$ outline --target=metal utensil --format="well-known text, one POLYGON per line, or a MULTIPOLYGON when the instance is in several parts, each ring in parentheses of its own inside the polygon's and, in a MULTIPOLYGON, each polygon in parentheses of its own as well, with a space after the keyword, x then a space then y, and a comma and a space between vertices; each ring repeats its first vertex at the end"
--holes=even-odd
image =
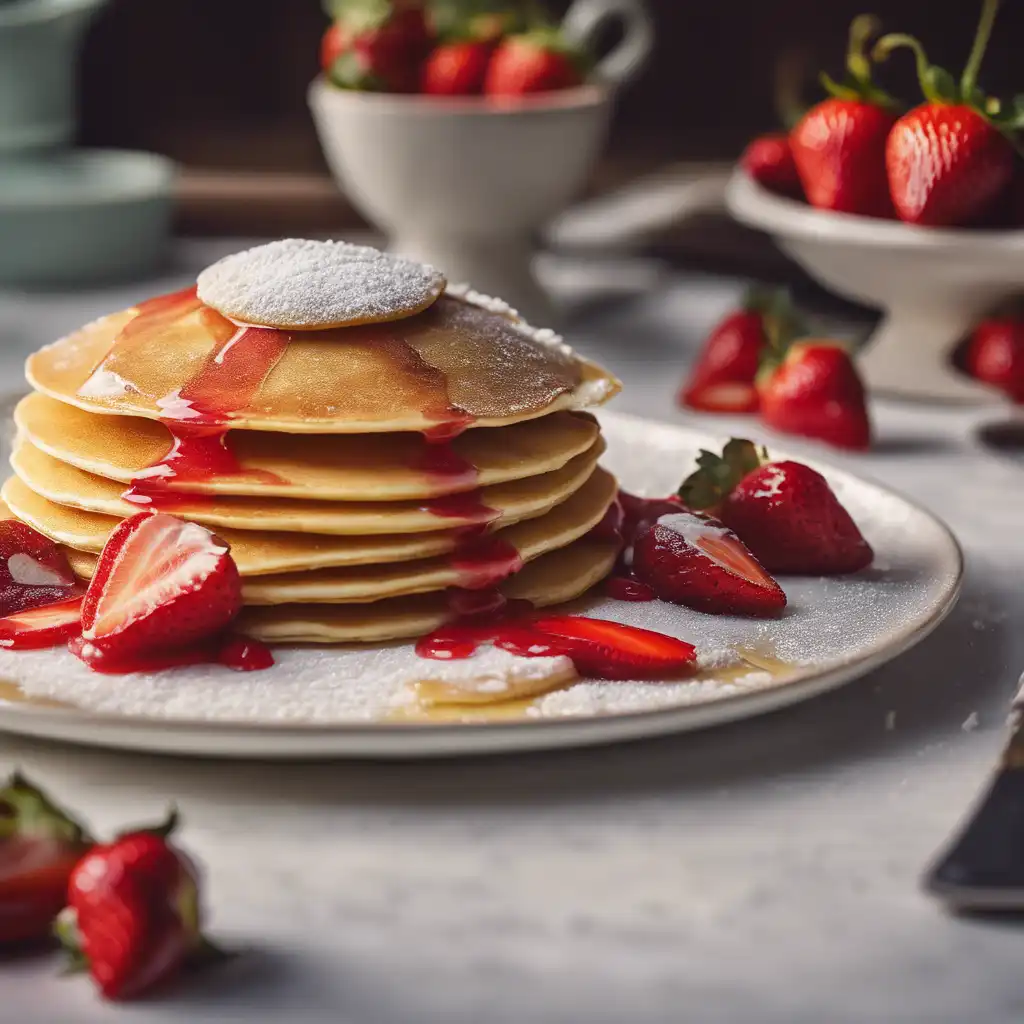
POLYGON ((926 875, 925 886, 933 894, 958 911, 1024 910, 1024 675, 1010 719, 1011 735, 995 778, 960 834, 926 875))

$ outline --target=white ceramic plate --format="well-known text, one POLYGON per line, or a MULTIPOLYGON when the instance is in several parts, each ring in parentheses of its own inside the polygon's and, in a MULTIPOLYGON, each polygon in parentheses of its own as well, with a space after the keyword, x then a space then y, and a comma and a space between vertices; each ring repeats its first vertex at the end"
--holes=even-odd
MULTIPOLYGON (((886 489, 843 472, 820 466, 875 548, 876 566, 862 575, 833 579, 784 579, 791 609, 781 620, 762 621, 703 615, 663 603, 629 604, 597 598, 588 613, 674 632, 705 650, 734 646, 770 650, 793 667, 783 678, 762 677, 745 685, 649 683, 639 702, 636 687, 611 699, 604 714, 593 713, 592 701, 560 700, 540 718, 467 724, 357 721, 335 713, 332 720, 288 722, 268 713, 252 714, 243 722, 220 707, 218 720, 202 720, 174 705, 192 682, 166 679, 167 706, 146 715, 79 710, 19 701, 0 701, 0 730, 91 745, 153 752, 221 757, 287 758, 354 757, 395 758, 490 753, 590 745, 691 730, 753 716, 813 697, 866 673, 898 656, 935 629, 955 604, 962 575, 962 555, 950 531, 932 515, 886 489)), ((689 470, 699 447, 720 447, 721 440, 691 430, 613 414, 601 415, 610 447, 606 462, 628 489, 650 494, 669 494, 689 470)), ((273 674, 261 672, 262 701, 278 682, 285 689, 303 685, 317 666, 308 652, 284 652, 273 674)), ((74 673, 85 670, 66 655, 45 653, 53 662, 35 669, 36 693, 56 676, 61 697, 74 690, 74 673)), ((93 688, 94 708, 119 699, 117 678, 98 684, 77 676, 93 688)), ((251 680, 226 672, 206 691, 216 696, 233 687, 253 687, 251 680)), ((9 677, 17 662, 4 660, 1 671, 9 677)), ((313 677, 311 684, 329 690, 333 683, 313 677)), ((243 690, 232 706, 246 708, 243 690)), ((6 660, 27 657, 8 653, 6 660)))

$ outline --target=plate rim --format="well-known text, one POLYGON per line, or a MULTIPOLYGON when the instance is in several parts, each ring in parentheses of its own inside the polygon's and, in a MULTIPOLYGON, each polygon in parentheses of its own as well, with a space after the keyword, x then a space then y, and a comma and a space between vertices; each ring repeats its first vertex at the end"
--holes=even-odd
MULTIPOLYGON (((119 714, 0 700, 0 732, 85 745, 163 754, 184 754, 195 735, 253 747, 251 750, 198 748, 189 756, 294 759, 325 757, 389 758, 459 755, 590 745, 701 729, 767 713, 819 696, 894 660, 931 634, 955 608, 963 584, 965 560, 961 545, 950 527, 935 513, 898 490, 867 476, 807 455, 777 450, 778 458, 797 458, 834 479, 843 479, 893 497, 933 524, 944 542, 953 569, 927 615, 915 621, 881 647, 825 669, 810 668, 774 686, 694 704, 594 715, 467 723, 389 722, 378 721, 326 723, 193 719, 119 714), (137 733, 136 740, 159 737, 155 746, 107 737, 107 732, 137 733), (299 743, 311 745, 308 753, 289 747, 299 743), (86 735, 69 736, 63 726, 86 735), (88 736, 90 728, 98 729, 101 735, 88 736)), ((599 416, 636 428, 703 437, 709 444, 722 435, 686 425, 608 410, 597 410, 599 416)))

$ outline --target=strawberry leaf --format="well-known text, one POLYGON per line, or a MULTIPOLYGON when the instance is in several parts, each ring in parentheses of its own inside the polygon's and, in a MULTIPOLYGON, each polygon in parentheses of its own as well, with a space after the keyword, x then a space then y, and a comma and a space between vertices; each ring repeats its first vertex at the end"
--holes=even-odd
POLYGON ((43 791, 32 784, 19 773, 14 773, 0 792, 0 840, 18 837, 55 840, 74 846, 86 847, 92 843, 84 827, 51 801, 43 791))
POLYGON ((750 440, 733 438, 726 444, 721 455, 702 449, 697 458, 698 469, 683 482, 678 492, 686 507, 695 511, 712 511, 717 509, 744 477, 770 460, 766 448, 759 448, 750 440))

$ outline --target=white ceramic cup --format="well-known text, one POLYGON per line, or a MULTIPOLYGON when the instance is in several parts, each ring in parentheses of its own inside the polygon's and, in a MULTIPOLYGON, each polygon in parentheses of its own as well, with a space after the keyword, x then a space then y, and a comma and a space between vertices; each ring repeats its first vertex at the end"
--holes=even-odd
POLYGON ((530 266, 536 234, 582 189, 604 144, 615 91, 639 70, 652 48, 652 24, 640 0, 577 0, 566 19, 566 32, 576 41, 589 42, 608 18, 623 19, 623 42, 599 63, 593 83, 565 91, 505 100, 485 97, 444 98, 351 92, 336 88, 320 77, 310 86, 309 101, 324 152, 338 184, 363 215, 388 234, 391 249, 440 268, 453 281, 467 281, 483 292, 500 296, 536 322, 550 323, 554 314, 549 299, 533 277, 530 266))

